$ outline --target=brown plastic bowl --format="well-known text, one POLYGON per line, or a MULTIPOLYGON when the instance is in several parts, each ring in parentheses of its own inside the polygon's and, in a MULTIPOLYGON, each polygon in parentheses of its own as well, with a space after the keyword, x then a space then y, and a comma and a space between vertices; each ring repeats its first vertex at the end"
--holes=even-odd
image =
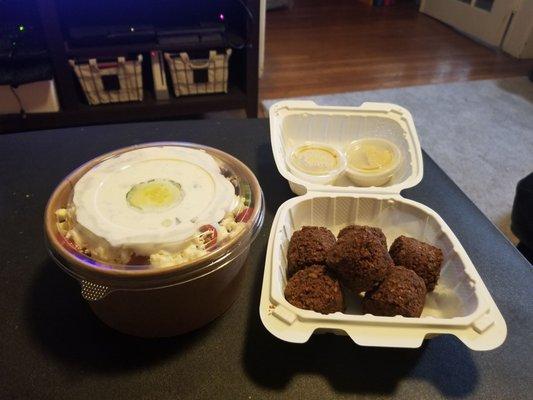
POLYGON ((245 272, 244 266, 251 244, 261 228, 264 216, 264 201, 260 186, 255 176, 242 162, 222 151, 204 146, 172 142, 160 142, 127 147, 103 155, 84 164, 67 176, 53 192, 46 207, 44 219, 46 239, 50 254, 59 266, 80 282, 82 295, 89 303, 92 310, 104 323, 121 332, 141 337, 167 337, 191 331, 206 324, 226 311, 238 296, 245 272), (99 267, 95 269, 95 261, 66 247, 63 237, 57 229, 55 211, 66 206, 75 184, 86 172, 105 159, 139 148, 164 145, 174 145, 203 149, 223 162, 250 185, 254 202, 253 212, 245 229, 238 235, 211 253, 188 263, 173 267, 136 269, 128 268, 107 268, 105 263, 97 262, 99 267))

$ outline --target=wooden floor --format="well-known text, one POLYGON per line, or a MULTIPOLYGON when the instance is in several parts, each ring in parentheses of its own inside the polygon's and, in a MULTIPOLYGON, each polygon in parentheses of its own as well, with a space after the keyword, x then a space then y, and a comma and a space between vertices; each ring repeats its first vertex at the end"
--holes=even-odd
POLYGON ((289 10, 268 11, 266 22, 266 41, 264 75, 260 82, 260 99, 278 98, 437 83, 525 75, 533 66, 533 60, 523 61, 516 60, 496 50, 487 48, 462 35, 440 22, 417 11, 416 7, 407 1, 392 7, 376 8, 362 4, 354 0, 294 0, 294 6, 289 10))

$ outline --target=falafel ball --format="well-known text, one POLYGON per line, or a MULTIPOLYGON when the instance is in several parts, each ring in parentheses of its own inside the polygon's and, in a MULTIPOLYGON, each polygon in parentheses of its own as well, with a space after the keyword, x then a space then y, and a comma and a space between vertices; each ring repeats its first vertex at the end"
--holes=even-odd
POLYGON ((366 234, 375 236, 384 246, 388 248, 386 238, 383 232, 380 228, 376 227, 361 225, 349 225, 340 230, 337 236, 339 238, 353 231, 366 234))
POLYGON ((369 313, 378 316, 390 316, 401 315, 405 317, 420 317, 424 306, 426 292, 426 288, 423 279, 411 270, 400 266, 392 267, 386 278, 382 281, 380 285, 365 294, 362 304, 364 314, 369 313))
POLYGON ((443 254, 441 249, 416 239, 404 236, 399 236, 392 244, 389 252, 393 260, 396 265, 401 265, 416 272, 424 281, 428 291, 433 291, 438 281, 443 260, 443 254))
POLYGON ((300 270, 314 264, 325 265, 327 253, 336 242, 335 237, 331 231, 325 227, 307 226, 303 226, 300 231, 295 231, 290 239, 287 256, 288 265, 287 268, 287 277, 290 277, 300 270))
POLYGON ((387 251, 382 239, 377 235, 375 231, 370 229, 361 229, 347 229, 339 236, 337 241, 328 253, 326 262, 329 269, 345 286, 356 294, 362 292, 370 290, 382 281, 393 266, 393 262, 387 251))
POLYGON ((337 280, 328 275, 325 267, 321 265, 312 265, 295 273, 288 281, 284 293, 287 301, 298 308, 312 310, 324 314, 332 313, 344 310, 344 300, 340 284, 337 280))

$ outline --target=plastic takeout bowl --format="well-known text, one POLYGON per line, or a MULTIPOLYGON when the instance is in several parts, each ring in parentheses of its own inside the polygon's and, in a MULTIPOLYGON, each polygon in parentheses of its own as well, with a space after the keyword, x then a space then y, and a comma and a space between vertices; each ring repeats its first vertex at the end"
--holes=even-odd
POLYGON ((241 162, 228 154, 213 148, 187 143, 165 142, 161 143, 150 143, 122 148, 98 157, 84 164, 64 178, 53 192, 46 207, 44 220, 46 240, 50 254, 60 267, 80 282, 82 295, 99 318, 109 326, 124 333, 146 337, 161 337, 177 335, 201 327, 227 310, 237 297, 245 271, 244 265, 251 244, 261 228, 264 216, 264 198, 259 184, 253 173, 241 162), (158 268, 142 265, 123 265, 104 262, 90 258, 69 244, 58 229, 55 212, 69 203, 74 186, 83 175, 103 161, 133 150, 160 146, 175 146, 203 150, 212 156, 224 168, 228 168, 240 179, 246 182, 250 189, 253 206, 245 227, 235 236, 207 254, 180 265, 158 268))

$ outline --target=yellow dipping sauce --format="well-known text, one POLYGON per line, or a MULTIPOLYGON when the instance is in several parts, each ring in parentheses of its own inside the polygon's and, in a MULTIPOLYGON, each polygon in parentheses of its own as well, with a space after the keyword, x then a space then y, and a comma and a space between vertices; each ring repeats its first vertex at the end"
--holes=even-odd
POLYGON ((307 174, 314 175, 325 175, 340 168, 341 163, 339 155, 333 148, 326 146, 315 144, 310 144, 299 147, 292 153, 291 158, 292 164, 299 170, 307 174))
POLYGON ((379 141, 381 142, 367 143, 363 142, 357 145, 352 147, 347 155, 349 168, 360 170, 363 172, 373 173, 390 168, 395 161, 396 156, 391 146, 387 146, 385 142, 379 141))

